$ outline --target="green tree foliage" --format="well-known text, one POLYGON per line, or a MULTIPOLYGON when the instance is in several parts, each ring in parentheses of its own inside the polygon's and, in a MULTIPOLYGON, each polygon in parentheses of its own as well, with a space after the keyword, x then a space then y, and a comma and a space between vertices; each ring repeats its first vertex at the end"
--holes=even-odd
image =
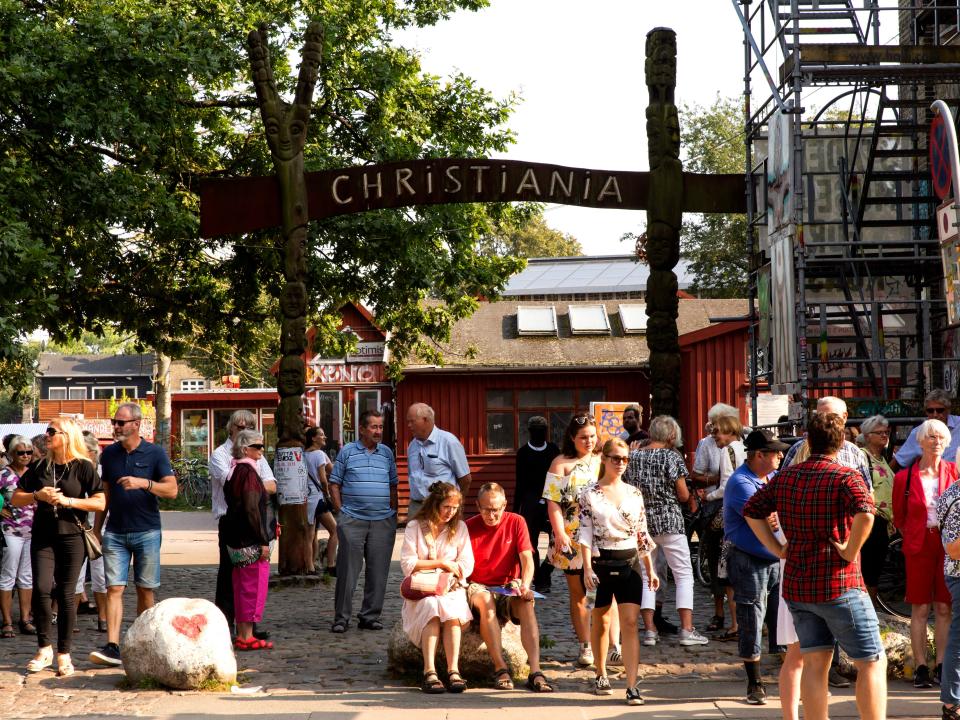
POLYGON ((531 216, 506 229, 502 235, 486 242, 489 251, 500 255, 526 258, 583 256, 583 249, 579 241, 573 236, 550 227, 547 223, 539 206, 533 206, 531 216))
MULTIPOLYGON (((692 291, 703 297, 746 297, 748 289, 748 265, 746 249, 746 216, 734 214, 710 214, 699 216, 686 216, 681 235, 681 253, 690 263, 695 279, 692 291)), ((684 156, 684 171, 700 173, 743 173, 745 168, 745 139, 741 104, 738 98, 719 98, 710 106, 686 105, 680 110, 681 126, 681 139, 684 156)))
MULTIPOLYGON (((392 44, 393 29, 436 23, 459 9, 480 9, 487 0, 139 0, 35 2, 0 0, 0 279, 0 357, 13 357, 21 333, 41 326, 59 343, 111 322, 144 345, 177 357, 198 346, 212 358, 264 357, 276 347, 276 297, 283 277, 277 230, 212 241, 199 239, 197 182, 203 175, 270 175, 272 167, 249 75, 246 34, 261 22, 272 22, 271 51, 278 88, 289 97, 294 84, 304 28, 310 18, 324 24, 323 57, 305 153, 306 170, 433 156, 483 156, 503 151, 512 138, 505 126, 514 98, 497 100, 464 75, 445 80, 422 73, 416 53, 392 44)), ((384 211, 332 219, 311 224, 310 306, 321 331, 318 342, 325 350, 348 342, 336 333, 336 312, 344 300, 365 300, 388 330, 396 366, 412 353, 438 360, 435 341, 445 340, 454 321, 474 311, 478 296, 495 297, 522 261, 481 252, 481 240, 515 224, 511 206, 460 205, 384 211)))

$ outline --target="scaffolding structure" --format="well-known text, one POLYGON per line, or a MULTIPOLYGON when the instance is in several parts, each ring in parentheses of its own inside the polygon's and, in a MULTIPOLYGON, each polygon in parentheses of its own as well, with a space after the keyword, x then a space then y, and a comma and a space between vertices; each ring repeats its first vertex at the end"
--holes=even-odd
POLYGON ((944 289, 945 275, 936 223, 938 200, 931 187, 927 141, 932 101, 944 99, 955 113, 958 106, 960 73, 959 2, 944 0, 900 0, 899 6, 868 0, 731 0, 744 29, 746 165, 751 316, 750 373, 755 415, 757 389, 767 384, 774 393, 791 395, 798 410, 824 394, 856 399, 851 414, 915 415, 925 393, 933 386, 957 391, 952 328, 948 326, 944 289))

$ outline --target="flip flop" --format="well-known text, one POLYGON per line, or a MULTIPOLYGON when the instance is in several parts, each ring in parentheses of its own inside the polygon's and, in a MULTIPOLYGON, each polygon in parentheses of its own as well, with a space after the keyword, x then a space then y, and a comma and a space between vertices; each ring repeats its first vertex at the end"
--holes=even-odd
POLYGON ((728 630, 718 636, 717 639, 721 641, 737 641, 739 634, 738 628, 737 630, 728 630))

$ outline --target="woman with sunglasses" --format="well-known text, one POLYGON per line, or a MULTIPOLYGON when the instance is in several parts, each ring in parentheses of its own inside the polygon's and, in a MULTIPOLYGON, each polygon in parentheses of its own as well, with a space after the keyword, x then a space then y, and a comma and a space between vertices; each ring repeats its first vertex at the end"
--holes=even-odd
POLYGON ((876 600, 879 579, 886 557, 889 541, 889 530, 892 519, 892 490, 894 474, 884 456, 884 452, 890 440, 890 429, 888 420, 882 415, 876 415, 863 420, 857 441, 864 451, 871 474, 872 488, 876 510, 875 519, 870 535, 861 550, 861 571, 866 588, 872 599, 876 600))
MULTIPOLYGON (((564 433, 560 455, 554 459, 546 476, 543 497, 547 502, 547 512, 552 530, 549 552, 553 565, 563 571, 568 585, 571 621, 580 645, 577 663, 585 668, 594 663, 594 658, 589 640, 589 615, 586 602, 586 592, 583 579, 583 566, 578 539, 580 509, 578 501, 581 490, 597 480, 600 467, 599 447, 595 420, 590 414, 580 413, 572 418, 564 433)), ((619 660, 619 622, 611 631, 615 640, 614 646, 619 660)))
POLYGON ((7 639, 15 637, 12 616, 13 591, 16 586, 19 601, 20 613, 19 627, 21 634, 36 634, 36 628, 31 619, 32 573, 30 557, 30 542, 34 511, 33 506, 15 507, 9 503, 33 455, 32 443, 22 436, 14 435, 8 440, 6 452, 8 464, 0 474, 0 492, 3 496, 4 504, 0 514, 4 545, 0 575, 0 612, 2 616, 1 638, 7 639))
POLYGON ((941 420, 928 419, 915 430, 922 454, 919 459, 895 474, 893 491, 893 519, 902 536, 902 547, 906 570, 906 602, 911 605, 911 646, 915 662, 914 688, 929 688, 940 679, 942 661, 947 642, 951 618, 951 596, 946 584, 944 570, 945 557, 937 519, 937 502, 946 489, 958 480, 957 465, 942 458, 951 440, 951 432, 941 420), (927 665, 927 625, 932 604, 935 618, 934 631, 936 651, 936 667, 932 678, 927 665))
MULTIPOLYGON (((689 492, 686 480, 688 473, 682 456, 676 448, 682 444, 681 429, 675 419, 662 414, 652 419, 649 428, 651 442, 643 449, 632 452, 625 476, 625 481, 639 488, 643 495, 650 535, 663 552, 668 565, 674 575, 676 587, 676 605, 681 624, 679 643, 685 646, 708 644, 708 639, 694 628, 692 619, 693 597, 693 573, 680 504, 689 501, 689 492)), ((645 627, 643 645, 652 646, 659 640, 653 619, 656 593, 649 586, 645 587, 641 611, 645 627)))
POLYGON ((270 535, 267 510, 268 495, 257 469, 257 463, 262 458, 264 446, 262 434, 253 430, 243 430, 236 435, 232 449, 233 461, 224 484, 224 495, 227 508, 221 526, 225 545, 233 566, 232 575, 235 620, 237 633, 234 643, 235 649, 245 651, 272 649, 274 643, 255 638, 253 634, 254 625, 261 621, 267 595, 270 566, 270 535))
POLYGON ((651 589, 655 592, 660 585, 650 556, 655 546, 647 531, 646 514, 641 490, 622 482, 622 477, 630 458, 629 446, 622 440, 614 437, 604 444, 599 480, 583 489, 580 495, 580 547, 586 588, 596 591, 595 607, 592 614, 591 642, 596 663, 595 693, 599 695, 610 695, 611 689, 606 673, 607 638, 610 622, 612 601, 616 600, 619 619, 623 635, 623 657, 627 683, 626 700, 628 705, 642 705, 644 701, 636 687, 639 657, 638 618, 644 590, 644 582, 640 567, 642 562, 651 589))
POLYGON ((64 677, 74 673, 70 652, 76 617, 75 586, 86 555, 81 525, 89 512, 102 512, 105 508, 105 499, 100 478, 88 456, 79 425, 71 419, 59 418, 52 421, 46 431, 48 450, 46 460, 32 462, 24 473, 12 499, 12 506, 19 508, 35 506, 30 552, 33 575, 33 607, 39 650, 27 666, 28 672, 38 672, 52 665, 54 652, 49 638, 52 618, 51 598, 55 595, 59 611, 57 627, 57 676, 64 677))

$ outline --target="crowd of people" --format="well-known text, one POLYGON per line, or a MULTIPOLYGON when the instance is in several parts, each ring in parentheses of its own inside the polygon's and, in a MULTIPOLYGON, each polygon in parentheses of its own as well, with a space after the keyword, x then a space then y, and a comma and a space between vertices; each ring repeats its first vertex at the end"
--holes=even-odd
MULTIPOLYGON (((801 439, 788 446, 770 431, 743 428, 736 407, 715 405, 689 471, 681 451, 681 429, 674 417, 657 416, 642 430, 640 407, 626 408, 622 436, 599 443, 596 419, 577 412, 554 445, 545 417, 528 418, 526 443, 516 453, 516 483, 511 510, 503 486, 485 482, 476 494, 476 514, 464 521, 472 478, 464 447, 454 435, 438 427, 432 407, 417 402, 407 411, 410 503, 401 551, 402 632, 423 653, 422 691, 462 693, 468 686, 458 667, 462 633, 474 625, 489 653, 491 686, 511 690, 514 678, 502 652, 501 628, 516 624, 530 670, 524 686, 535 693, 555 690, 540 668, 536 599, 551 591, 553 570, 560 569, 568 588, 570 625, 579 643, 574 663, 595 669, 594 693, 611 695, 608 665, 624 665, 628 705, 644 703, 636 684, 641 647, 656 645, 663 634, 676 634, 679 645, 704 645, 711 639, 693 625, 694 575, 688 539, 691 518, 712 577, 713 616, 705 631, 718 641, 735 639, 747 678, 746 703, 765 704, 767 696, 760 669, 765 624, 768 652, 783 654, 779 686, 783 717, 797 720, 801 700, 806 718, 827 718, 827 685, 848 682, 836 674, 839 648, 854 662, 861 718, 885 717, 886 660, 874 603, 891 532, 902 534, 916 688, 940 685, 944 719, 960 720, 960 489, 955 462, 960 417, 950 414, 950 395, 936 389, 925 398, 926 419, 891 456, 891 422, 880 415, 865 419, 852 434, 842 399, 821 397, 801 439), (668 567, 673 577, 678 626, 663 616, 661 595, 668 567), (927 625, 933 612, 936 657, 927 657, 927 625), (441 646, 447 662, 443 679, 436 669, 436 655, 441 646), (550 538, 544 558, 537 550, 542 532, 550 538)), ((6 466, 0 472, 0 516, 4 542, 0 582, 0 639, 36 634, 38 649, 26 668, 33 673, 53 666, 61 677, 74 673, 70 651, 79 607, 95 612, 107 642, 89 656, 96 665, 121 665, 122 601, 132 563, 138 614, 152 606, 160 578, 160 498, 175 498, 178 486, 166 452, 139 436, 140 407, 124 402, 111 419, 115 442, 104 449, 67 417, 53 420, 42 437, 4 437, 6 466), (87 554, 87 531, 101 540, 102 558, 87 554), (88 565, 96 604, 86 601, 84 591, 88 565), (20 610, 14 625, 14 594, 20 610)), ((382 614, 399 515, 398 476, 395 454, 383 443, 383 415, 368 409, 359 418, 359 437, 330 458, 320 428, 307 431, 308 517, 327 531, 326 572, 336 581, 332 633, 350 631, 354 591, 364 574, 358 630, 383 630, 382 614)), ((214 598, 233 630, 236 650, 270 650, 269 633, 257 629, 266 607, 270 552, 277 536, 276 485, 253 414, 242 410, 230 417, 227 440, 212 453, 209 469, 221 551, 214 598)))

